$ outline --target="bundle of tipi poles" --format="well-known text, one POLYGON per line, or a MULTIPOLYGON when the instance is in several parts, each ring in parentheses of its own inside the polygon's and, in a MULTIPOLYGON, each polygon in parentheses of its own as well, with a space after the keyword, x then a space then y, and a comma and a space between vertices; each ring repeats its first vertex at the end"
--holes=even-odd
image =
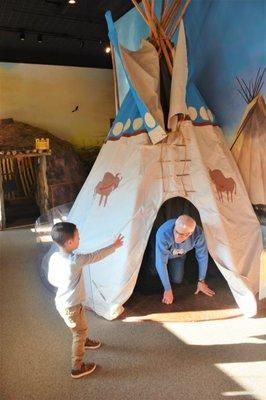
POLYGON ((155 0, 142 0, 143 7, 139 5, 136 0, 131 0, 140 14, 148 26, 149 28, 149 39, 157 49, 159 54, 163 54, 170 74, 172 75, 173 65, 173 50, 174 46, 172 42, 172 39, 191 0, 162 0, 162 3, 159 17, 158 18, 155 12, 155 0))
POLYGON ((266 70, 266 66, 261 72, 260 68, 259 68, 253 83, 253 82, 252 78, 248 83, 244 81, 244 79, 236 77, 236 79, 240 87, 238 91, 244 99, 247 104, 251 102, 260 92, 262 88, 264 83, 263 78, 266 70))

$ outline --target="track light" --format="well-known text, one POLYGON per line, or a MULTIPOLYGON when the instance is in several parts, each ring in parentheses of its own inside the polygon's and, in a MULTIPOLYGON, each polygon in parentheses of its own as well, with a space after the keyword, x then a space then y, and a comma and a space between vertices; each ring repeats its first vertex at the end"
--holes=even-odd
POLYGON ((42 43, 43 39, 42 41, 42 36, 40 33, 37 37, 37 39, 38 43, 42 43))
POLYGON ((21 41, 25 41, 25 33, 23 32, 21 32, 19 38, 20 36, 20 39, 21 41))
POLYGON ((106 41, 100 40, 99 41, 100 46, 104 48, 105 53, 108 54, 111 52, 111 48, 109 44, 106 44, 106 41))

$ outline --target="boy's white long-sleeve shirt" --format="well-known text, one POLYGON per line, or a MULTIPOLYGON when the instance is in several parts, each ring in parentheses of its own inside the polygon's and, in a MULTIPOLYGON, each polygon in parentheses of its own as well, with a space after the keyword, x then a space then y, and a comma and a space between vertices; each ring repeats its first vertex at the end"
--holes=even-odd
POLYGON ((82 270, 84 266, 97 262, 111 254, 115 251, 114 244, 91 253, 85 254, 78 254, 72 253, 70 254, 62 252, 55 252, 51 257, 49 262, 48 277, 48 281, 54 286, 58 288, 55 299, 56 308, 60 310, 74 306, 81 303, 85 300, 85 293, 84 280, 82 270))

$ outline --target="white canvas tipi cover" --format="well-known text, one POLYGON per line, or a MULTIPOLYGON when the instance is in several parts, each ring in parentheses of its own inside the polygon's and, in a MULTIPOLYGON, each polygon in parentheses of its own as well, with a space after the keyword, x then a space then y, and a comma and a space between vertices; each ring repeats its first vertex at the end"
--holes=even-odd
POLYGON ((105 318, 112 319, 118 316, 123 310, 123 305, 133 292, 142 259, 153 223, 161 206, 167 199, 181 196, 191 201, 199 211, 210 254, 227 281, 240 308, 248 315, 254 315, 256 311, 256 304, 254 296, 259 290, 259 263, 262 245, 260 228, 234 160, 212 115, 192 82, 188 80, 188 70, 184 29, 181 25, 175 55, 169 121, 172 132, 166 136, 161 118, 162 113, 158 96, 159 82, 159 63, 155 48, 145 41, 139 53, 126 50, 119 45, 110 15, 108 15, 109 35, 115 49, 116 56, 120 58, 129 82, 129 91, 123 102, 111 129, 94 165, 70 212, 68 220, 76 224, 80 232, 81 241, 79 251, 84 253, 92 251, 112 243, 118 234, 122 233, 125 237, 124 246, 110 256, 98 263, 85 268, 84 273, 87 296, 86 305, 105 318), (136 88, 141 86, 141 75, 149 75, 150 83, 140 95, 136 88), (149 56, 153 61, 153 70, 151 75, 149 69, 149 56), (177 116, 181 112, 186 118, 179 123, 177 116), (145 61, 140 57, 141 52, 145 53, 145 61), (126 69, 130 65, 135 65, 135 69, 126 69), (154 100, 148 104, 148 98, 154 100))
POLYGON ((252 204, 257 205, 266 205, 266 131, 266 106, 263 97, 259 94, 248 104, 245 111, 241 122, 236 134, 236 139, 231 149, 233 155, 239 168, 252 204))

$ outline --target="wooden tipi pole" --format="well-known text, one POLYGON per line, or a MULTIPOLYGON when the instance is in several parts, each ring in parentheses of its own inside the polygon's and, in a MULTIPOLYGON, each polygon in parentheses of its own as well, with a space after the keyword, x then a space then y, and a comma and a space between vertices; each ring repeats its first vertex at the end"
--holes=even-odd
POLYGON ((116 113, 117 115, 120 106, 119 97, 118 83, 117 76, 117 71, 116 67, 115 54, 114 49, 112 44, 110 42, 111 54, 113 70, 114 91, 115 93, 115 105, 116 113))

